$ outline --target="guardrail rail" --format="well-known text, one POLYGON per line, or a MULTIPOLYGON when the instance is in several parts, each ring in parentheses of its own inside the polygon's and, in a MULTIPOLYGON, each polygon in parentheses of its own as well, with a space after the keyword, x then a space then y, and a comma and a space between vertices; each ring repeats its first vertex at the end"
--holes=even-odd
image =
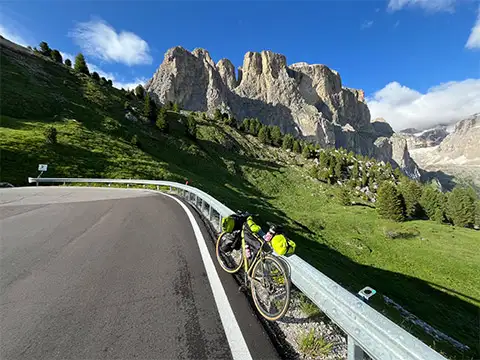
MULTIPOLYGON (((447 360, 441 355, 402 328, 372 308, 362 300, 345 289, 295 254, 287 257, 281 256, 290 266, 292 283, 312 301, 323 312, 347 334, 348 350, 348 360, 363 360, 366 353, 370 358, 377 360, 447 360)), ((108 184, 147 185, 153 185, 161 192, 166 186, 169 191, 174 191, 193 205, 209 220, 216 230, 220 232, 222 218, 235 212, 203 191, 191 186, 174 182, 165 181, 127 179, 98 179, 76 178, 29 178, 28 183, 45 184, 67 183, 108 184)))

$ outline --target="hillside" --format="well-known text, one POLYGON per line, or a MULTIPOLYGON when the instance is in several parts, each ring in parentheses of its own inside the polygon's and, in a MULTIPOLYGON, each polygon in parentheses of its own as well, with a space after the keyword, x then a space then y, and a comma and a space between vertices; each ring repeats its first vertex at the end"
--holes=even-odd
POLYGON ((351 194, 357 206, 344 206, 338 202, 337 193, 340 188, 313 178, 319 174, 314 162, 293 152, 263 144, 255 137, 202 114, 195 114, 196 140, 187 136, 185 116, 169 111, 170 130, 167 135, 136 113, 138 121, 126 120, 125 115, 125 101, 129 100, 131 108, 142 108, 143 102, 130 94, 98 82, 63 65, 55 63, 35 54, 1 47, 0 160, 0 179, 18 186, 27 184, 27 176, 36 176, 38 163, 50 164, 46 176, 162 179, 188 183, 206 191, 233 209, 243 209, 259 213, 261 222, 271 221, 285 224, 287 232, 298 244, 297 254, 354 293, 368 284, 378 291, 371 304, 431 345, 448 353, 451 358, 479 357, 476 336, 480 290, 476 274, 480 273, 479 232, 423 220, 396 223, 379 218, 373 204, 351 194), (383 300, 383 294, 435 328, 471 348, 460 352, 447 342, 436 340, 420 327, 404 321, 398 311, 383 300), (45 143, 44 129, 53 125, 58 131, 57 144, 45 143), (138 143, 131 143, 135 135, 138 143))

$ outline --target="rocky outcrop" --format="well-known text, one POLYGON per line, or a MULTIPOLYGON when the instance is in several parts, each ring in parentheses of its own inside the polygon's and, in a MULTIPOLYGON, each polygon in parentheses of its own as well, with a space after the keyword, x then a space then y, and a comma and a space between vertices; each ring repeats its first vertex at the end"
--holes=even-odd
POLYGON ((392 127, 388 124, 384 118, 376 118, 371 121, 374 130, 377 135, 381 137, 391 137, 394 133, 392 127))
POLYGON ((412 159, 408 150, 408 147, 406 139, 398 135, 394 134, 390 139, 392 144, 392 159, 400 168, 406 175, 413 179, 421 179, 421 173, 420 169, 414 160, 412 159))
POLYGON ((393 168, 399 167, 406 175, 413 179, 419 180, 422 175, 422 171, 411 157, 408 149, 407 140, 403 137, 395 134, 389 138, 387 137, 381 137, 377 138, 374 144, 375 146, 375 151, 374 156, 377 160, 391 163, 393 168))
POLYGON ((227 86, 227 88, 231 90, 235 88, 238 85, 237 82, 235 74, 235 69, 232 63, 227 59, 221 59, 217 64, 216 66, 225 86, 227 86))

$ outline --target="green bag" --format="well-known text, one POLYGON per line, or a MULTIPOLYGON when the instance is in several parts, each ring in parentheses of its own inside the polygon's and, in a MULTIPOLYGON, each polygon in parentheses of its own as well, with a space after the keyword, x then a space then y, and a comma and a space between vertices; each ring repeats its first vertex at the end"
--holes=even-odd
POLYGON ((225 232, 230 233, 236 230, 240 230, 241 228, 241 219, 236 214, 232 214, 232 215, 226 217, 222 219, 222 231, 225 232))
POLYGON ((270 244, 276 253, 280 255, 289 255, 294 253, 296 248, 296 244, 294 241, 287 239, 283 234, 279 234, 277 235, 276 235, 271 239, 270 244))

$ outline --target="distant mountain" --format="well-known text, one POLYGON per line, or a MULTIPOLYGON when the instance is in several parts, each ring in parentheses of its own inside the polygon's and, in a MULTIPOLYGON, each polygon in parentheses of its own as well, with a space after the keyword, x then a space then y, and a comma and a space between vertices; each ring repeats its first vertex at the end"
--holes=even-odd
MULTIPOLYGON (((410 154, 421 167, 429 170, 439 171, 444 171, 445 173, 469 179, 480 186, 480 112, 456 123, 452 132, 446 136, 436 145, 429 147, 410 149, 410 154)), ((446 130, 444 127, 436 132, 429 133, 425 135, 425 139, 439 139, 445 134, 446 130)))

